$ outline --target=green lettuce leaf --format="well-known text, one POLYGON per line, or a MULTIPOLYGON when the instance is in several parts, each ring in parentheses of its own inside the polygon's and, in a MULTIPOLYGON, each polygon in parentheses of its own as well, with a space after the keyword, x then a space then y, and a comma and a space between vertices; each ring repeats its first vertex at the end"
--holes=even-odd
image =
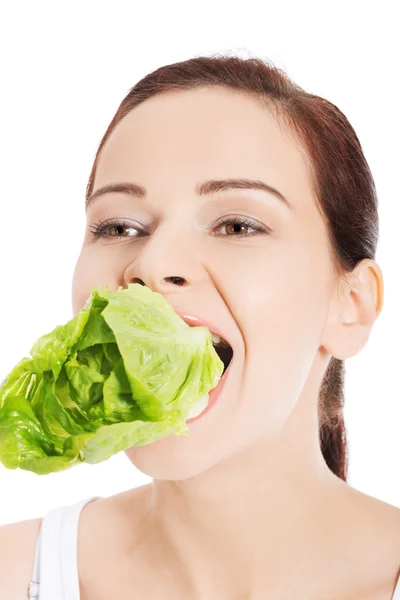
POLYGON ((169 435, 188 435, 186 419, 191 408, 217 385, 225 367, 213 346, 210 331, 205 327, 189 327, 162 295, 138 284, 130 284, 126 290, 120 287, 114 292, 94 287, 83 309, 71 320, 38 339, 30 350, 30 357, 24 357, 11 371, 0 387, 0 462, 8 469, 22 468, 40 475, 60 471, 84 462, 96 464, 129 447, 145 445, 169 435))

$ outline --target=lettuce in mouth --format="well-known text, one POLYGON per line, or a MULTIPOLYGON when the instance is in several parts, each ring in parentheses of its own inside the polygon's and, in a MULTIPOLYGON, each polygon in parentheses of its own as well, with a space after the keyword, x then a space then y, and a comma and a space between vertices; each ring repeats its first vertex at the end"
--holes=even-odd
POLYGON ((0 388, 0 462, 8 469, 22 468, 40 475, 60 471, 84 462, 92 464, 101 462, 129 447, 145 445, 170 435, 188 435, 188 427, 185 421, 194 405, 217 385, 224 369, 224 364, 214 349, 210 331, 205 327, 189 327, 163 296, 139 284, 129 284, 127 290, 120 287, 115 291, 94 287, 83 309, 71 320, 38 339, 30 351, 31 357, 25 357, 14 367, 0 388))

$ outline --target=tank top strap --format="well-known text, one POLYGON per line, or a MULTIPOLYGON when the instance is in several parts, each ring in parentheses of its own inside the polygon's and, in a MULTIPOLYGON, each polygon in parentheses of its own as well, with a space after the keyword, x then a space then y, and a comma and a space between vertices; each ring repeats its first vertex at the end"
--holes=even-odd
POLYGON ((100 498, 96 496, 81 500, 75 504, 54 508, 43 517, 35 549, 34 564, 32 578, 28 590, 28 600, 76 600, 80 599, 77 554, 78 530, 79 518, 82 508, 92 500, 100 498))
POLYGON ((39 591, 40 569, 40 558, 41 536, 41 529, 37 539, 35 550, 34 561, 34 565, 33 570, 32 579, 29 585, 28 592, 28 596, 29 600, 39 600, 39 591))
POLYGON ((397 583, 392 600, 400 600, 400 568, 399 570, 397 583))

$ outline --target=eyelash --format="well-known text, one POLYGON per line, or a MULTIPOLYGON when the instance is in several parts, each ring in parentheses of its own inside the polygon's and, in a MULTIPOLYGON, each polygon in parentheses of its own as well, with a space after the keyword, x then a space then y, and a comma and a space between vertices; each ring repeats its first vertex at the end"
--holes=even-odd
MULTIPOLYGON (((216 227, 221 227, 224 225, 231 224, 251 227, 255 230, 254 233, 246 234, 239 234, 231 236, 226 235, 222 237, 230 237, 243 238, 263 234, 270 234, 271 230, 267 226, 262 226, 249 219, 237 217, 233 218, 227 218, 223 217, 217 221, 216 227)), ((104 222, 99 221, 95 223, 89 228, 92 236, 96 239, 103 237, 116 238, 121 237, 119 236, 111 236, 104 233, 110 226, 118 227, 131 226, 125 221, 116 219, 112 219, 104 222)), ((137 236, 121 236, 127 238, 132 237, 139 237, 137 236)))

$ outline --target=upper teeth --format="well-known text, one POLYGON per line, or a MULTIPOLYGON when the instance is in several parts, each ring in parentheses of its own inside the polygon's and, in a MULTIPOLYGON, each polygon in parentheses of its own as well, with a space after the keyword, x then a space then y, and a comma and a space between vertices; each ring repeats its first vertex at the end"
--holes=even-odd
POLYGON ((219 335, 211 333, 212 340, 214 345, 221 346, 225 348, 230 348, 230 346, 228 342, 227 342, 222 338, 219 335))
POLYGON ((211 334, 212 339, 214 344, 217 344, 221 343, 222 339, 219 335, 213 334, 211 334))

